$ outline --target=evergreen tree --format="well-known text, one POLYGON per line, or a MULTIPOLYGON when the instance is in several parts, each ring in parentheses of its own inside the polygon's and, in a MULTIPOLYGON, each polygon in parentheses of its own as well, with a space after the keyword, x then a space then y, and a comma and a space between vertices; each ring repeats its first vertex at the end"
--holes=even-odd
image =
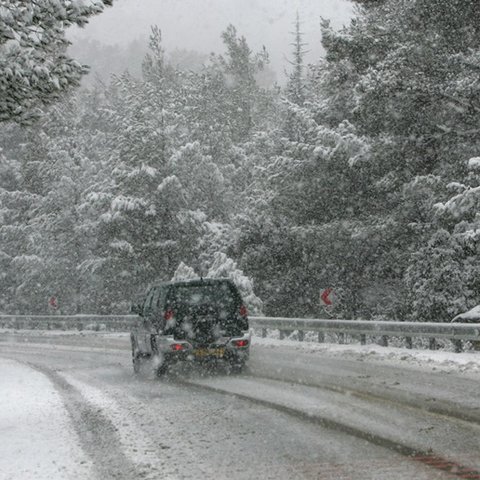
POLYGON ((286 103, 283 128, 277 133, 278 139, 269 155, 270 161, 263 173, 265 179, 263 187, 258 188, 260 198, 241 231, 239 247, 242 257, 242 265, 257 281, 268 312, 273 314, 318 315, 320 289, 333 285, 348 292, 342 310, 344 315, 357 315, 362 304, 359 291, 368 285, 363 277, 368 266, 367 261, 373 246, 365 245, 364 237, 367 230, 358 219, 366 216, 362 209, 367 182, 363 176, 362 163, 368 152, 368 144, 356 135, 351 125, 344 123, 334 130, 316 123, 313 110, 307 105, 300 107, 293 103, 286 103))
MULTIPOLYGON (((29 238, 31 231, 27 223, 31 217, 31 210, 37 200, 37 194, 23 192, 21 165, 20 160, 10 157, 10 152, 0 152, 0 280, 0 311, 7 312, 15 312, 21 308, 18 301, 22 297, 17 295, 17 287, 22 282, 20 269, 18 267, 20 256, 25 264, 41 262, 41 260, 29 254, 29 238)), ((11 130, 9 135, 14 135, 11 130)))
MULTIPOLYGON (((334 126, 341 118, 347 118, 359 133, 369 138, 371 146, 370 155, 363 164, 364 175, 371 180, 365 209, 390 226, 390 239, 374 270, 380 278, 390 278, 408 301, 396 307, 399 312, 407 313, 411 300, 408 292, 412 287, 412 278, 416 278, 416 265, 428 264, 432 248, 424 245, 437 245, 453 253, 452 262, 461 262, 461 249, 451 245, 441 234, 437 240, 436 231, 444 227, 432 218, 432 205, 448 200, 444 184, 463 178, 466 173, 463 158, 474 155, 478 148, 478 112, 476 98, 479 86, 477 74, 479 8, 477 2, 462 0, 452 3, 444 0, 424 1, 363 1, 359 13, 350 26, 336 33, 325 22, 323 26, 323 43, 326 50, 326 61, 317 67, 311 80, 315 91, 323 101, 319 101, 315 118, 334 126)), ((445 297, 453 301, 445 285, 445 297)), ((438 254, 437 260, 447 257, 438 254)))
POLYGON ((434 321, 449 321, 456 315, 477 305, 480 292, 480 283, 478 276, 480 265, 479 259, 480 217, 480 158, 474 157, 467 162, 468 172, 465 176, 464 183, 453 182, 446 186, 454 194, 446 202, 433 204, 429 211, 434 228, 427 247, 422 248, 415 254, 407 272, 407 281, 410 285, 410 297, 413 303, 413 318, 434 321))
POLYGON ((39 109, 44 105, 58 98, 73 86, 77 86, 82 75, 88 72, 86 68, 66 55, 66 49, 69 43, 65 36, 65 29, 72 25, 84 26, 90 17, 103 11, 104 5, 112 5, 112 0, 93 0, 88 3, 77 0, 44 0, 38 1, 26 0, 1 0, 0 5, 0 122, 11 121, 22 123, 30 123, 39 113, 39 109))
POLYGON ((462 250, 457 240, 445 230, 438 230, 433 235, 427 245, 412 255, 412 261, 406 272, 405 279, 408 289, 408 298, 412 304, 412 317, 417 321, 444 322, 450 321, 457 314, 467 310, 469 293, 465 276, 465 272, 462 266, 462 250))
POLYGON ((254 292, 252 280, 245 275, 237 266, 236 262, 223 253, 217 252, 214 256, 213 260, 207 275, 208 277, 217 278, 230 278, 235 284, 239 290, 246 305, 250 313, 258 315, 262 314, 262 301, 254 292))
MULTIPOLYGON (((100 218, 99 235, 96 252, 99 262, 98 272, 103 280, 103 305, 110 305, 117 311, 126 311, 130 297, 144 290, 151 282, 171 278, 180 260, 189 262, 194 254, 196 239, 200 234, 202 217, 188 205, 189 195, 182 182, 190 179, 182 177, 182 167, 178 166, 180 155, 175 155, 189 131, 182 127, 187 124, 184 118, 184 98, 179 76, 166 62, 159 29, 153 27, 150 45, 151 49, 143 64, 144 75, 142 79, 137 80, 126 74, 115 80, 114 88, 109 94, 109 116, 114 129, 112 137, 110 162, 113 170, 112 185, 108 193, 108 204, 100 218)), ((100 202, 104 204, 104 197, 99 197, 100 202)), ((185 170, 196 166, 190 164, 185 170)))
POLYGON ((305 95, 304 62, 304 57, 307 52, 304 48, 307 44, 303 40, 303 33, 301 30, 301 25, 298 11, 297 11, 295 23, 295 30, 293 33, 294 40, 291 45, 293 48, 293 59, 289 62, 292 67, 292 71, 289 75, 286 90, 288 99, 292 102, 298 105, 302 105, 305 100, 305 95))
POLYGON ((226 77, 228 88, 224 107, 228 108, 228 117, 233 140, 238 141, 245 140, 251 132, 255 124, 258 97, 260 92, 256 80, 256 74, 263 69, 269 60, 265 48, 257 54, 253 54, 244 36, 239 37, 236 28, 230 24, 221 35, 227 51, 225 56, 213 57, 214 61, 218 61, 226 77))
POLYGON ((69 313, 78 311, 84 306, 94 311, 92 294, 95 290, 91 276, 87 277, 80 269, 81 264, 89 261, 95 233, 94 222, 90 212, 84 205, 89 190, 102 176, 101 164, 94 161, 101 153, 102 142, 95 128, 89 131, 84 123, 82 101, 77 98, 66 102, 61 102, 49 110, 48 120, 43 119, 28 131, 23 131, 20 138, 21 149, 7 145, 8 155, 16 159, 16 190, 4 191, 2 200, 7 207, 14 201, 9 211, 16 212, 15 217, 8 215, 4 216, 8 227, 3 230, 2 240, 7 248, 10 260, 8 268, 11 287, 5 297, 16 295, 15 308, 25 313, 45 313, 48 298, 52 295, 58 297, 62 311, 69 313), (94 149, 96 156, 90 154, 94 149), (14 243, 9 249, 12 239, 14 243))

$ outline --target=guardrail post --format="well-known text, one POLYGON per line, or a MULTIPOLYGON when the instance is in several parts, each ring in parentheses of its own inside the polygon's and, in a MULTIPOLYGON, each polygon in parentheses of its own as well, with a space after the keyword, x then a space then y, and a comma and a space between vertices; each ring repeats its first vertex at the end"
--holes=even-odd
POLYGON ((405 337, 405 342, 407 350, 408 349, 412 349, 413 347, 412 337, 405 337))
POLYGON ((298 330, 298 337, 299 341, 303 341, 304 339, 304 331, 302 330, 298 330))
POLYGON ((366 334, 361 334, 360 337, 360 344, 362 345, 366 345, 366 334))
POLYGON ((262 330, 261 334, 262 338, 266 338, 267 336, 267 330, 266 328, 262 328, 262 330))
POLYGON ((463 351, 463 348, 462 341, 457 339, 452 339, 452 345, 453 343, 455 353, 459 353, 463 351))
POLYGON ((383 334, 380 338, 380 343, 379 341, 380 346, 387 347, 388 347, 388 336, 384 335, 383 334))
POLYGON ((279 337, 282 341, 285 337, 285 331, 283 330, 279 330, 279 337))
POLYGON ((338 343, 340 344, 344 344, 345 342, 345 333, 341 332, 339 333, 338 334, 338 343))
POLYGON ((324 343, 325 339, 325 335, 324 332, 318 332, 318 342, 320 343, 324 343))
POLYGON ((437 343, 435 338, 429 338, 429 349, 432 350, 436 350, 437 348, 437 343))

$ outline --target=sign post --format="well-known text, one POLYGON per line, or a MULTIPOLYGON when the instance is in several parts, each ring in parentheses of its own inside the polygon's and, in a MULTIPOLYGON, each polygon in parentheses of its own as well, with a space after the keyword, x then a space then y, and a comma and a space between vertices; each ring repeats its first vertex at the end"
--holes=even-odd
POLYGON ((331 315, 333 310, 338 302, 337 301, 337 297, 332 287, 330 287, 320 290, 320 303, 327 314, 331 315))
POLYGON ((48 301, 48 304, 51 309, 56 310, 58 309, 58 302, 56 297, 55 296, 51 296, 48 301))

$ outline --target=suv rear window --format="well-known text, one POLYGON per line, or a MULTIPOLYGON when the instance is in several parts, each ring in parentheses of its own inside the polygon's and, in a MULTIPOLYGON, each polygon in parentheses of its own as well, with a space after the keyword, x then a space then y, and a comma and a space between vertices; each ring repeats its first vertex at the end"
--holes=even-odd
POLYGON ((201 282, 195 282, 184 284, 170 285, 165 304, 165 311, 173 312, 174 323, 166 325, 165 334, 173 334, 175 338, 181 339, 188 338, 194 341, 207 344, 222 336, 240 335, 243 330, 248 329, 248 321, 240 316, 241 297, 233 283, 229 281, 201 282))
POLYGON ((209 305, 217 309, 230 312, 238 307, 240 302, 239 296, 234 291, 232 285, 225 283, 201 285, 186 285, 171 287, 168 297, 168 303, 175 304, 177 308, 183 306, 190 307, 194 307, 202 305, 209 305))

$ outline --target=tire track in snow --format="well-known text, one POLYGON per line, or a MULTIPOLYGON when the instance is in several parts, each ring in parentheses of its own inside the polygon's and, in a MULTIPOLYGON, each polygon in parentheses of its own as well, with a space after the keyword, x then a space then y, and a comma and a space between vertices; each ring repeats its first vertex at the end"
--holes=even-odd
MULTIPOLYGON (((137 469, 137 475, 146 480, 156 480, 161 476, 160 469, 157 464, 162 459, 158 454, 158 445, 155 444, 145 431, 142 431, 132 418, 132 412, 119 405, 116 393, 109 392, 104 388, 100 389, 83 380, 76 379, 70 374, 63 370, 60 374, 66 381, 80 392, 87 400, 91 404, 98 410, 104 411, 113 424, 117 434, 121 448, 137 469)), ((163 471, 163 477, 173 480, 177 477, 175 473, 170 472, 164 466, 163 471)))
POLYGON ((341 432, 402 455, 432 468, 446 473, 453 478, 463 478, 480 479, 480 469, 473 468, 435 454, 430 449, 426 450, 421 448, 412 446, 407 443, 399 441, 381 434, 366 430, 341 420, 337 420, 326 415, 306 411, 302 409, 282 403, 278 400, 270 400, 236 390, 201 382, 189 380, 175 379, 176 383, 195 388, 206 390, 249 401, 255 404, 261 405, 295 417, 309 423, 314 423, 324 428, 341 432))
POLYGON ((403 408, 407 407, 417 411, 426 412, 445 417, 449 420, 459 420, 480 426, 480 411, 476 411, 468 410, 464 408, 460 409, 453 404, 442 400, 436 400, 435 404, 430 404, 423 398, 418 395, 410 395, 409 399, 403 392, 396 391, 390 391, 386 389, 381 392, 370 392, 356 388, 352 388, 339 385, 318 382, 306 381, 290 378, 285 378, 281 375, 269 374, 258 374, 249 372, 243 377, 255 379, 262 379, 280 381, 296 385, 315 388, 367 400, 381 401, 385 401, 403 408))
POLYGON ((98 478, 104 480, 124 478, 143 478, 144 476, 132 461, 127 457, 123 451, 116 427, 104 413, 85 399, 79 390, 66 381, 62 376, 55 371, 40 365, 28 362, 23 362, 43 374, 51 381, 61 396, 72 421, 75 430, 79 438, 82 449, 91 459, 98 478))

